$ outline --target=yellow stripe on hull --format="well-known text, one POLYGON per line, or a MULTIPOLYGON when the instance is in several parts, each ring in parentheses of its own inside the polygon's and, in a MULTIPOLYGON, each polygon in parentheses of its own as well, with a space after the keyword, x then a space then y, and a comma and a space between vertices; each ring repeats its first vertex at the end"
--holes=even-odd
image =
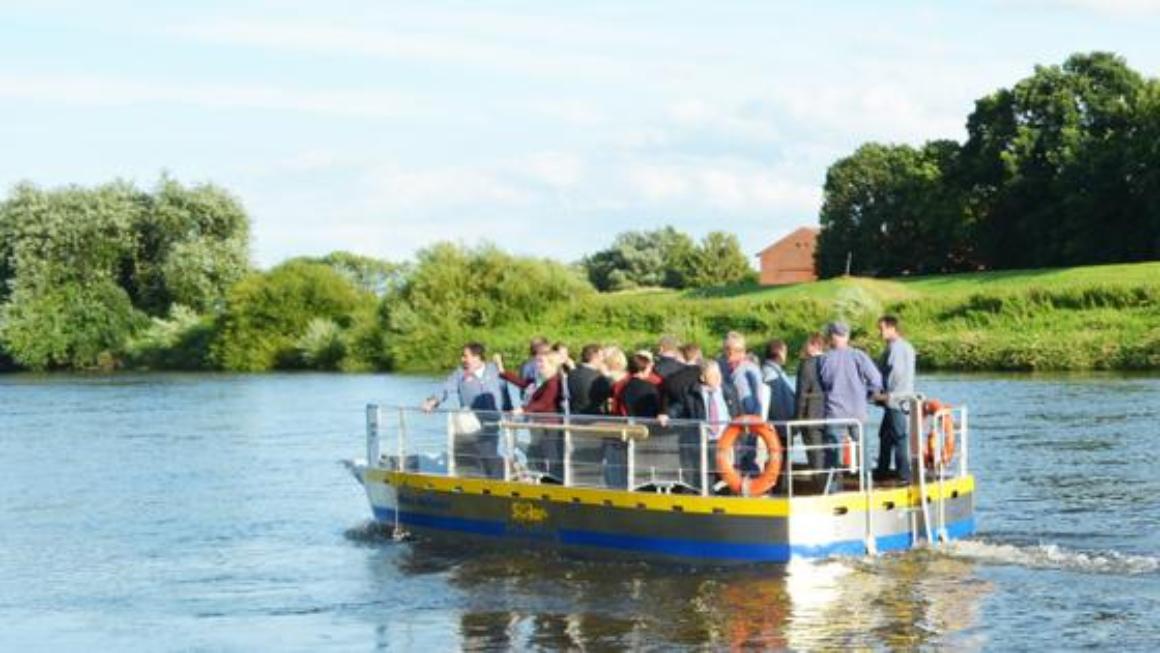
MULTIPOLYGON (((562 503, 669 512, 675 510, 696 514, 725 514, 743 516, 787 517, 791 515, 833 514, 842 508, 851 513, 888 509, 920 506, 920 489, 916 486, 874 490, 868 503, 866 496, 855 491, 827 495, 784 497, 752 497, 673 495, 594 488, 539 485, 490 479, 456 478, 374 468, 365 471, 364 483, 384 483, 399 488, 407 487, 434 492, 515 497, 562 503)), ((936 501, 968 495, 974 492, 974 477, 970 475, 941 482, 928 482, 926 494, 929 500, 936 501)))

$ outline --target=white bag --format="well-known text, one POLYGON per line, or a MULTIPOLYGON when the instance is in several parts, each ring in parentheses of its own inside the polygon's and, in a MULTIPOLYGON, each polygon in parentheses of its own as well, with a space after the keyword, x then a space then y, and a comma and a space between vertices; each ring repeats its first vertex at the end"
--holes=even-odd
POLYGON ((482 425, 478 417, 475 412, 469 409, 463 409, 452 414, 451 419, 451 424, 453 432, 457 435, 475 435, 482 431, 482 425))

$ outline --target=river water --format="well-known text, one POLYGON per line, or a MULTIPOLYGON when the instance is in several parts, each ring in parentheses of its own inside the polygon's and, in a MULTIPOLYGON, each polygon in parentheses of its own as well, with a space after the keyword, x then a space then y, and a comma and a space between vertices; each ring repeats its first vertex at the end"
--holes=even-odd
POLYGON ((362 455, 364 403, 415 403, 433 387, 429 378, 377 375, 163 375, 55 376, 9 375, 0 378, 0 651, 86 650, 309 651, 339 650, 570 649, 590 650, 754 647, 766 649, 935 648, 1006 650, 1096 648, 1154 651, 1160 642, 1160 508, 1156 448, 1160 419, 1160 378, 1100 376, 1041 377, 929 376, 919 379, 926 393, 971 407, 972 468, 978 477, 978 538, 942 550, 729 571, 576 561, 546 553, 446 551, 394 541, 370 523, 365 496, 338 461, 362 455))

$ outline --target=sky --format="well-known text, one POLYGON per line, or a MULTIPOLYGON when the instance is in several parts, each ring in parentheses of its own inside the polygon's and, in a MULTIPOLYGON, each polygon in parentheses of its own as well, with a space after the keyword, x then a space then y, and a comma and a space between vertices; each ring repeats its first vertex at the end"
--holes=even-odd
POLYGON ((619 231, 673 226, 698 238, 717 228, 736 233, 751 254, 801 225, 817 225, 826 167, 867 141, 919 144, 936 138, 963 140, 973 101, 1077 52, 1112 50, 1147 77, 1160 77, 1160 0, 996 0, 973 2, 420 2, 97 2, 0 0, 0 183, 6 189, 24 180, 46 187, 126 179, 150 189, 164 171, 185 184, 212 182, 236 194, 252 219, 254 262, 266 268, 290 257, 344 250, 398 261, 437 241, 492 242, 512 252, 572 260, 605 247, 619 231))

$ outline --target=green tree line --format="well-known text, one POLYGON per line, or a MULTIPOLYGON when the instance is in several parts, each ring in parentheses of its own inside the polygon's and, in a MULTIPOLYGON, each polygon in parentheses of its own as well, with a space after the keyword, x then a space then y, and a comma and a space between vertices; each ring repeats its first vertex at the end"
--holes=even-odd
POLYGON ((583 301, 598 291, 653 286, 700 287, 747 280, 752 272, 735 236, 714 231, 699 243, 670 227, 650 232, 625 232, 608 248, 572 265, 510 254, 489 243, 473 248, 443 242, 420 251, 412 262, 401 264, 345 252, 291 259, 267 271, 253 269, 249 257, 249 220, 238 199, 210 184, 189 187, 163 176, 150 192, 121 181, 90 188, 74 186, 45 190, 27 183, 16 186, 0 207, 0 367, 40 370, 129 368, 254 371, 277 369, 367 370, 429 368, 430 352, 445 349, 447 344, 491 329, 524 328, 557 306, 583 301))
POLYGON ((869 143, 832 165, 827 171, 816 260, 820 276, 831 277, 845 272, 865 276, 890 276, 990 269, 1040 268, 1160 259, 1160 79, 1145 78, 1112 53, 1073 54, 1060 66, 1037 66, 1031 76, 977 100, 966 122, 967 141, 934 140, 919 147, 869 143))

